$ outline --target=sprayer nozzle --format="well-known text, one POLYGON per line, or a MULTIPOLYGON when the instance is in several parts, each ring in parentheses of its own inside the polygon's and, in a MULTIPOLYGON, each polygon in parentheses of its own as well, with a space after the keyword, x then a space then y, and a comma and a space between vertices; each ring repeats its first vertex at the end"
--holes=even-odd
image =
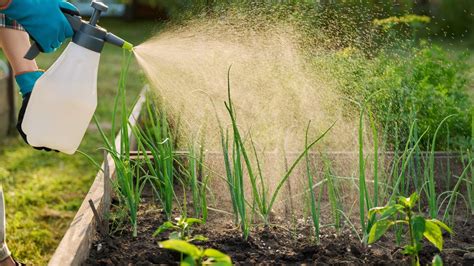
POLYGON ((131 51, 133 48, 134 47, 133 44, 130 43, 125 41, 122 47, 124 49, 131 51))

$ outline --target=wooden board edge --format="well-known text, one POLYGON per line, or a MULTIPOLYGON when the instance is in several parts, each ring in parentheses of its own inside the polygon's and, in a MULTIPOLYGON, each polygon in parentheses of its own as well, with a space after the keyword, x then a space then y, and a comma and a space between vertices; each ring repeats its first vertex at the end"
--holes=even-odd
MULTIPOLYGON (((48 264, 51 266, 80 265, 88 258, 90 249, 96 230, 97 225, 88 200, 92 200, 99 214, 103 216, 110 209, 110 201, 111 187, 108 179, 113 177, 115 173, 115 165, 111 155, 106 155, 101 169, 97 174, 91 187, 74 218, 54 253, 48 264), (109 176, 104 176, 105 172, 109 176)), ((134 107, 129 118, 130 125, 134 126, 137 122, 146 99, 146 93, 149 86, 145 86, 141 92, 139 98, 134 107)), ((119 150, 120 144, 120 131, 115 140, 115 145, 119 150)), ((130 129, 128 133, 131 138, 132 134, 130 129)))

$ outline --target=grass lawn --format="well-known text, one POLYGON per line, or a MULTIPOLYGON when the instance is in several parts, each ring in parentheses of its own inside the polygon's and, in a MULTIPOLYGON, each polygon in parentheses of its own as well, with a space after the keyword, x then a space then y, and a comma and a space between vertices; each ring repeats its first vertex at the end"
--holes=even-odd
MULTIPOLYGON (((70 156, 53 152, 48 152, 37 151, 24 144, 19 137, 12 137, 0 141, 0 182, 3 186, 6 195, 7 215, 7 242, 15 257, 29 265, 46 265, 79 207, 98 170, 83 156, 79 154, 70 156)), ((116 92, 119 76, 121 70, 122 50, 107 44, 102 56, 98 82, 99 105, 96 112, 100 121, 106 124, 110 121, 114 97, 116 92)), ((151 36, 158 24, 148 21, 126 23, 110 19, 104 20, 100 24, 114 33, 135 44, 139 44, 151 36)), ((87 133, 81 145, 80 150, 90 155, 100 163, 102 157, 102 152, 99 148, 103 146, 97 130, 91 129, 87 133)), ((132 103, 145 83, 137 64, 133 60, 128 78, 128 98, 132 103)), ((40 67, 46 69, 59 56, 60 52, 54 54, 42 55, 37 59, 40 67)))

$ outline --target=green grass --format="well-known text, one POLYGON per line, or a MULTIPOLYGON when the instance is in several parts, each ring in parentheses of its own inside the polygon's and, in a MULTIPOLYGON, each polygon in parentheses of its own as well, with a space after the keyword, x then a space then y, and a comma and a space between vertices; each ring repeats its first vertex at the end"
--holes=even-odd
MULTIPOLYGON (((86 158, 79 154, 72 156, 55 153, 47 153, 34 150, 22 142, 19 137, 12 137, 0 141, 0 181, 3 185, 6 198, 7 212, 7 242, 14 255, 21 261, 31 265, 45 265, 53 253, 79 207, 95 176, 97 170, 86 158)), ((96 114, 100 121, 110 121, 121 69, 122 50, 106 44, 102 57, 99 73, 98 88, 99 102, 96 114)), ((118 35, 135 44, 139 44, 148 38, 152 33, 156 24, 152 22, 140 22, 126 23, 111 19, 102 21, 101 25, 118 35)), ((91 155, 97 161, 102 161, 102 151, 98 149, 103 146, 98 130, 92 129, 87 132, 79 150, 91 155)), ((134 101, 144 84, 141 72, 139 71, 137 63, 133 59, 128 78, 128 100, 130 104, 134 101)), ((37 60, 41 68, 47 68, 61 54, 57 52, 53 54, 41 55, 37 60)), ((109 128, 104 123, 103 128, 109 128)))

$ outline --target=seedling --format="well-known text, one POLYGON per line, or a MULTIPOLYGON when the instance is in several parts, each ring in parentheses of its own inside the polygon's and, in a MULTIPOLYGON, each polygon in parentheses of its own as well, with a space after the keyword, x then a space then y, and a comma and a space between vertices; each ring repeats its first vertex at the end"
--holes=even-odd
POLYGON ((378 213, 380 216, 378 221, 374 223, 369 233, 368 242, 370 244, 375 242, 380 239, 391 226, 398 224, 404 224, 408 226, 410 243, 404 246, 403 253, 411 256, 411 261, 412 265, 420 265, 419 252, 422 248, 421 242, 424 237, 442 252, 443 242, 442 228, 443 229, 451 234, 452 230, 444 223, 436 219, 427 219, 422 216, 415 213, 414 209, 419 198, 418 194, 415 192, 409 197, 398 197, 397 203, 392 204, 384 207, 377 207, 369 210, 369 219, 375 219, 378 213), (404 218, 401 219, 396 219, 399 214, 404 218))
POLYGON ((166 231, 173 231, 169 235, 169 239, 176 240, 182 240, 187 242, 198 241, 206 241, 209 239, 201 235, 197 235, 193 236, 191 233, 191 227, 196 224, 201 224, 205 223, 202 220, 194 218, 177 217, 175 219, 175 223, 168 221, 164 223, 154 232, 153 236, 155 237, 160 234, 166 231))
POLYGON ((183 240, 171 239, 173 240, 167 240, 159 243, 160 247, 166 249, 173 250, 181 253, 187 255, 181 262, 180 265, 185 266, 215 265, 224 266, 232 266, 232 261, 230 257, 222 252, 212 248, 204 249, 198 247, 194 245, 183 240))

